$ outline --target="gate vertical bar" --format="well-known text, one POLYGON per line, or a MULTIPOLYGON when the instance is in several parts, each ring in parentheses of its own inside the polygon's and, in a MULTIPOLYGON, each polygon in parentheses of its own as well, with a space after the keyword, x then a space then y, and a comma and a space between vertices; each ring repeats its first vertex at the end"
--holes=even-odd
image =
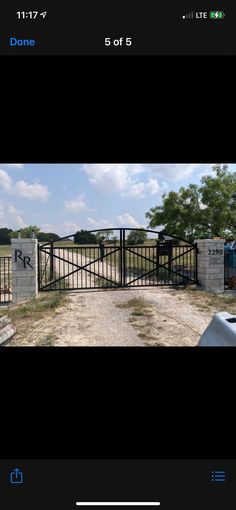
POLYGON ((123 284, 123 263, 122 265, 123 259, 122 261, 123 257, 123 253, 122 246, 123 246, 122 239, 122 229, 120 229, 120 254, 119 261, 120 277, 120 285, 122 288, 123 284))
POLYGON ((127 230, 123 229, 123 251, 122 249, 123 255, 123 286, 127 285, 126 284, 126 260, 125 243, 126 240, 125 235, 126 231, 127 230))
POLYGON ((50 245, 50 281, 54 280, 53 279, 53 242, 51 242, 50 245))
POLYGON ((41 268, 41 263, 40 250, 40 246, 38 242, 38 289, 41 290, 41 279, 40 277, 42 269, 41 268))
POLYGON ((173 255, 172 246, 172 242, 171 240, 166 242, 168 242, 168 283, 170 283, 171 267, 171 261, 173 256, 172 253, 173 255))
MULTIPOLYGON (((157 284, 159 280, 159 238, 156 242, 156 274, 157 284)), ((153 251, 153 258, 155 262, 154 255, 154 249, 153 251)), ((150 257, 150 247, 149 249, 149 259, 150 257)))
POLYGON ((197 285, 198 283, 198 252, 199 252, 197 243, 195 243, 195 281, 197 285))

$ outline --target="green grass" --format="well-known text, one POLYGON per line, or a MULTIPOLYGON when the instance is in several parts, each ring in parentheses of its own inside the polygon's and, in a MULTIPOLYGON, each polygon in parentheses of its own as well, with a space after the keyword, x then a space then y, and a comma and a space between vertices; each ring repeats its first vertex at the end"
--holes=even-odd
POLYGON ((149 304, 143 298, 139 297, 140 298, 135 298, 131 299, 125 303, 116 306, 119 308, 124 308, 122 309, 130 308, 133 310, 130 314, 129 322, 137 329, 137 334, 147 346, 161 346, 159 339, 153 336, 152 331, 152 321, 151 317, 153 317, 153 313, 151 308, 149 304))
MULTIPOLYGON (((67 304, 68 300, 66 293, 62 292, 50 292, 48 293, 42 293, 36 298, 30 300, 24 303, 14 304, 9 305, 4 311, 0 309, 0 316, 7 315, 10 317, 13 324, 16 329, 16 338, 27 338, 36 327, 37 329, 38 322, 42 320, 47 320, 54 316, 57 311, 57 309, 67 304)), ((49 334, 41 345, 52 346, 54 341, 53 334, 49 334)), ((13 346, 14 344, 14 337, 13 339, 13 346)))
POLYGON ((37 342, 37 347, 43 346, 44 347, 52 347, 56 338, 56 336, 52 334, 48 334, 47 336, 42 338, 42 339, 37 342))
POLYGON ((108 282, 105 278, 99 277, 95 277, 94 282, 95 287, 100 288, 98 287, 105 288, 115 288, 119 286, 114 284, 116 283, 115 282, 113 283, 109 281, 108 282))
POLYGON ((116 305, 118 308, 123 309, 130 308, 134 310, 131 313, 132 316, 150 316, 149 307, 148 303, 142 298, 140 296, 139 298, 135 298, 131 299, 125 303, 120 304, 116 305))
POLYGON ((11 317, 12 322, 23 319, 29 318, 32 320, 36 320, 44 317, 46 312, 50 312, 55 309, 62 305, 65 301, 66 297, 64 293, 58 292, 54 292, 50 293, 41 294, 38 298, 31 299, 25 303, 13 305, 13 304, 8 307, 6 312, 6 308, 0 312, 0 316, 7 314, 11 317))
POLYGON ((11 245, 0 245, 0 257, 11 256, 11 245))
POLYGON ((190 299, 190 304, 191 304, 197 307, 199 311, 208 311, 212 313, 227 311, 229 313, 236 315, 236 296, 231 295, 227 295, 227 292, 220 294, 211 293, 197 288, 192 288, 188 287, 184 289, 173 290, 173 292, 177 293, 181 296, 181 292, 188 295, 190 299))

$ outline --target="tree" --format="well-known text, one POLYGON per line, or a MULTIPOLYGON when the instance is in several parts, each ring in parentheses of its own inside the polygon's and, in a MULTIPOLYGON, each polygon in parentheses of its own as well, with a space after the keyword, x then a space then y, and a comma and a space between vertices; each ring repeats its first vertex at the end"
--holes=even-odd
POLYGON ((113 235, 111 239, 111 243, 112 243, 116 244, 118 241, 118 236, 117 235, 113 235))
POLYGON ((36 225, 30 225, 27 227, 23 228, 18 231, 14 231, 12 237, 18 237, 18 234, 20 230, 21 238, 31 238, 33 235, 33 231, 34 233, 36 238, 38 238, 41 228, 36 225))
POLYGON ((30 226, 23 228, 18 231, 18 230, 13 231, 12 229, 5 228, 1 228, 0 231, 0 245, 3 244, 10 244, 10 240, 12 236, 12 238, 17 238, 20 231, 21 237, 22 238, 31 238, 33 234, 33 230, 34 231, 35 237, 41 242, 45 242, 56 241, 60 239, 60 238, 61 237, 54 233, 48 232, 50 233, 41 232, 41 228, 35 225, 30 225, 30 226))
POLYGON ((11 233, 14 232, 10 229, 6 228, 0 228, 0 245, 6 245, 10 244, 11 233))
POLYGON ((57 234, 53 233, 50 233, 40 232, 37 237, 39 242, 54 242, 60 239, 60 238, 57 234))
POLYGON ((213 166, 214 175, 203 176, 201 180, 201 185, 191 184, 186 188, 181 187, 178 193, 173 191, 162 195, 162 205, 151 208, 146 214, 150 221, 148 225, 152 228, 159 227, 164 228, 167 233, 186 238, 192 241, 197 238, 205 238, 219 236, 228 239, 236 236, 236 172, 229 172, 227 165, 221 164, 217 164, 213 166))
POLYGON ((97 244, 96 235, 86 230, 81 230, 77 232, 74 237, 74 242, 77 244, 97 244))
POLYGON ((96 239, 99 243, 99 240, 103 239, 104 237, 106 241, 107 241, 111 240, 111 236, 112 237, 114 233, 113 231, 108 229, 109 230, 98 231, 98 233, 96 235, 96 239))
POLYGON ((134 230, 130 232, 127 238, 127 244, 130 245, 143 244, 147 238, 147 233, 143 230, 134 230))

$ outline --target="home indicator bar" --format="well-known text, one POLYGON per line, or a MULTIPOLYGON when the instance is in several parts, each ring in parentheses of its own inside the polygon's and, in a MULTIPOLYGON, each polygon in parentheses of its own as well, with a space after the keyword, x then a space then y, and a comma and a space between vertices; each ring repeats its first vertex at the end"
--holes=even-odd
POLYGON ((92 507, 90 506, 100 507, 107 506, 126 507, 130 507, 137 506, 144 507, 148 506, 151 507, 160 506, 161 502, 76 502, 76 506, 80 506, 82 507, 87 506, 92 507))

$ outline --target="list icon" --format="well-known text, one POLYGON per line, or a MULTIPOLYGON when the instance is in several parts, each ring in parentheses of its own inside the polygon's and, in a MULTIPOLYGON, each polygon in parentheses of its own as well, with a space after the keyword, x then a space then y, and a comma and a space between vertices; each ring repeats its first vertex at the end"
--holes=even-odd
POLYGON ((211 481, 214 483, 221 483, 226 481, 226 472, 223 470, 215 470, 211 472, 211 481))

